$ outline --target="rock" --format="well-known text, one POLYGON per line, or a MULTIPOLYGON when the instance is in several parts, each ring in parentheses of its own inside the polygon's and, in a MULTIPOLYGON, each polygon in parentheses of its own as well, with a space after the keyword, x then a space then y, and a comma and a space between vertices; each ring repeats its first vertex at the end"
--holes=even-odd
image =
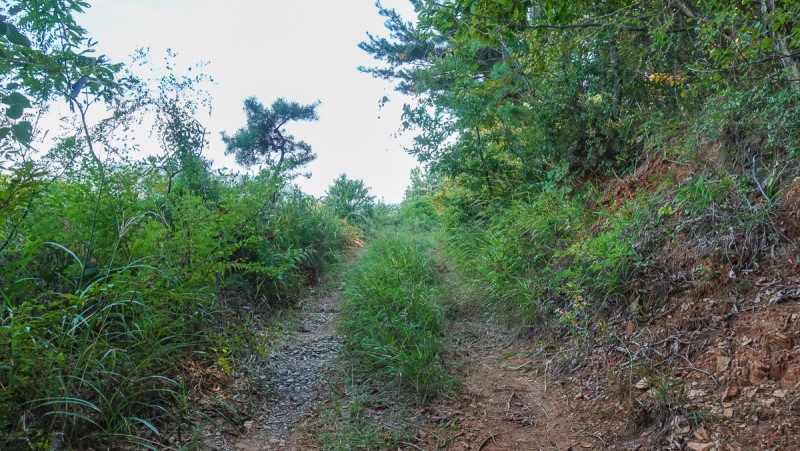
POLYGON ((769 376, 769 367, 759 360, 753 360, 750 364, 750 369, 749 380, 752 385, 758 385, 769 376))
POLYGON ((649 386, 649 385, 646 379, 644 378, 640 380, 635 384, 634 383, 634 387, 640 390, 646 390, 649 386))
POLYGON ((776 390, 773 392, 773 396, 777 398, 781 398, 781 399, 786 397, 786 395, 785 391, 778 389, 780 390, 776 390))
POLYGON ((695 431, 693 435, 695 439, 699 442, 707 442, 711 439, 708 433, 704 427, 701 427, 695 431))
POLYGON ((690 399, 695 399, 704 397, 707 393, 703 390, 696 389, 694 390, 689 390, 686 396, 690 399))
POLYGON ((715 443, 711 442, 706 443, 692 442, 687 443, 687 449, 691 451, 709 451, 715 447, 715 443))
POLYGON ((726 418, 732 418, 734 413, 734 409, 732 408, 727 408, 723 410, 723 416, 726 418))
POLYGON ((725 394, 723 397, 723 401, 728 401, 738 396, 739 392, 739 391, 738 387, 734 385, 730 385, 727 389, 725 394))
POLYGON ((789 368, 779 382, 781 389, 786 391, 794 389, 796 387, 800 384, 800 367, 796 367, 789 368))
POLYGON ((691 426, 687 419, 683 415, 679 415, 674 417, 672 421, 672 430, 679 434, 688 434, 691 430, 691 426))
POLYGON ((783 350, 788 350, 792 348, 792 337, 784 332, 775 332, 766 336, 766 345, 767 351, 771 354, 773 354, 783 350))
POLYGON ((717 356, 716 363, 716 371, 717 373, 721 373, 728 370, 731 360, 731 358, 727 356, 717 356))

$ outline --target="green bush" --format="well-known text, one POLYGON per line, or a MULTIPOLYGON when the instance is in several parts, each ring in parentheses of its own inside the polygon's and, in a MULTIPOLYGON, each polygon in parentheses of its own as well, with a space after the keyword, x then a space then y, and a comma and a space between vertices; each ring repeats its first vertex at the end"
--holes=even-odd
POLYGON ((328 189, 324 198, 325 205, 332 210, 335 215, 351 224, 363 227, 372 216, 375 205, 374 197, 369 194, 369 189, 362 180, 356 180, 348 179, 345 174, 341 174, 332 184, 328 189))
POLYGON ((202 194, 187 190, 166 191, 165 175, 144 165, 120 164, 104 171, 79 170, 51 183, 39 197, 0 255, 3 272, 0 276, 0 386, 0 447, 16 448, 25 443, 46 444, 55 432, 73 447, 112 446, 121 441, 158 449, 175 431, 169 427, 184 427, 189 391, 178 377, 190 361, 211 367, 218 363, 217 338, 225 332, 219 318, 231 296, 256 305, 284 305, 336 257, 347 238, 338 219, 311 197, 294 190, 277 191, 262 175, 246 179, 243 184, 232 177, 207 173, 204 177, 210 182, 202 194))
POLYGON ((517 322, 534 324, 556 319, 571 311, 576 299, 581 299, 582 316, 593 315, 608 305, 608 301, 625 293, 628 275, 638 260, 638 255, 634 248, 635 231, 643 223, 634 204, 621 209, 619 214, 599 218, 588 214, 583 204, 593 202, 594 192, 573 194, 570 189, 551 189, 536 192, 527 200, 518 200, 503 208, 484 224, 452 225, 446 229, 447 253, 451 260, 486 304, 517 322), (591 226, 593 232, 585 231, 591 226))
POLYGON ((468 281, 484 295, 489 305, 516 318, 524 323, 533 323, 550 315, 548 291, 552 275, 554 255, 569 244, 581 227, 584 216, 583 208, 578 198, 570 196, 568 189, 547 189, 528 200, 519 200, 497 214, 484 226, 450 228, 448 236, 448 253, 459 268, 467 268, 465 274, 468 281))

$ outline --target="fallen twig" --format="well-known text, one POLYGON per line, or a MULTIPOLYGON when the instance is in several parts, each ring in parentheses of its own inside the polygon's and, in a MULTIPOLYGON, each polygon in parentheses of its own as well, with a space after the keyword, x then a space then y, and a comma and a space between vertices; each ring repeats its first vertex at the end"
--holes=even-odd
POLYGON ((513 390, 512 389, 512 393, 507 401, 507 405, 506 414, 508 414, 510 410, 512 400, 515 395, 515 391, 513 390))
POLYGON ((606 447, 608 446, 605 440, 597 433, 586 433, 586 436, 591 437, 592 437, 598 440, 606 447))
POLYGON ((425 450, 411 443, 405 442, 399 442, 400 445, 406 446, 410 447, 419 451, 425 451, 425 450))
MULTIPOLYGON (((495 439, 495 435, 491 433, 489 433, 490 435, 485 439, 484 440, 477 449, 477 451, 481 451, 488 443, 490 440, 496 444, 494 445, 498 445, 495 439)), ((496 435, 500 435, 502 434, 498 434, 496 435)))
POLYGON ((535 401, 542 411, 547 419, 549 420, 549 416, 543 404, 539 400, 534 397, 533 398, 534 402, 535 401))

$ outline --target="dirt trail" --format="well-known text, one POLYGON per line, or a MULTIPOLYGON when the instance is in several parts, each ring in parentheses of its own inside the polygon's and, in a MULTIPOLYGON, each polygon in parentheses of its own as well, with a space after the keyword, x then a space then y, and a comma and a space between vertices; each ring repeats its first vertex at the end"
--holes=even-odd
MULTIPOLYGON (((400 443, 399 450, 539 450, 606 449, 605 434, 592 429, 592 421, 586 405, 574 397, 575 387, 563 385, 569 381, 553 377, 553 370, 547 368, 535 341, 515 337, 507 326, 489 322, 479 315, 459 315, 450 331, 456 342, 457 355, 446 356, 448 360, 460 363, 458 375, 463 384, 455 395, 441 398, 409 413, 419 420, 418 432, 412 443, 400 443)), ((268 367, 242 383, 262 385, 267 393, 260 398, 257 415, 245 423, 245 432, 239 435, 223 434, 208 438, 205 443, 209 449, 222 451, 239 450, 288 450, 313 449, 313 424, 319 419, 320 406, 331 398, 330 391, 335 378, 343 338, 335 330, 338 313, 337 290, 325 289, 317 296, 309 297, 298 313, 300 325, 286 343, 270 355, 268 367)))
POLYGON ((458 344, 464 360, 463 385, 455 397, 424 408, 421 413, 425 420, 415 445, 422 449, 481 450, 535 450, 595 447, 601 444, 603 439, 584 429, 585 423, 575 416, 584 412, 573 412, 570 399, 560 384, 548 383, 545 370, 534 371, 531 355, 535 350, 535 345, 529 340, 514 339, 507 331, 507 327, 496 324, 487 324, 484 319, 459 319, 453 326, 454 332, 461 337, 458 344))
POLYGON ((284 346, 274 351, 269 357, 269 369, 257 378, 267 381, 267 396, 258 416, 245 423, 246 432, 238 436, 218 437, 210 447, 216 450, 294 450, 293 437, 300 419, 328 397, 328 382, 327 377, 344 341, 335 330, 335 323, 338 316, 338 301, 336 290, 326 290, 321 296, 309 298, 299 312, 300 324, 297 331, 284 346))

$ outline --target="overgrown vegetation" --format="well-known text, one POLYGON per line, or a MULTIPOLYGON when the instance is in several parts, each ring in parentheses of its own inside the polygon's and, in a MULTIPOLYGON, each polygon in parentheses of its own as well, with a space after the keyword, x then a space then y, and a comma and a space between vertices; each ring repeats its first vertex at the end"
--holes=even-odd
MULTIPOLYGON (((676 293, 688 291, 697 299, 722 286, 738 295, 751 291, 767 261, 796 261, 800 233, 798 167, 800 140, 800 38, 797 2, 764 0, 748 2, 665 0, 583 2, 504 0, 415 0, 416 20, 410 22, 378 4, 391 38, 370 37, 360 46, 383 65, 361 70, 391 81, 417 101, 405 107, 403 128, 419 132, 409 150, 425 167, 415 171, 402 206, 378 205, 362 181, 339 177, 321 201, 301 193, 291 182, 315 156, 310 146, 285 131, 287 122, 317 120, 317 102, 306 106, 279 98, 267 107, 254 97, 244 100, 245 126, 221 138, 239 163, 258 170, 247 177, 212 170, 204 155, 208 132, 196 117, 210 105, 203 76, 178 74, 169 54, 156 77, 143 50, 126 67, 94 53, 92 42, 73 17, 88 6, 77 0, 8 1, 0 11, 0 448, 108 448, 121 444, 157 449, 191 434, 191 368, 228 373, 237 335, 240 306, 259 313, 286 306, 350 243, 373 240, 347 277, 342 324, 358 380, 384 383, 426 401, 452 385, 441 361, 446 325, 433 232, 440 227, 445 254, 483 307, 529 329, 561 332, 584 350, 613 337, 608 327, 655 321, 676 293), (36 118, 53 102, 67 102, 72 110, 59 131, 38 129, 36 118), (127 133, 145 123, 159 143, 147 160, 130 158, 139 149, 127 133)), ((683 384, 658 357, 628 363, 626 378, 640 377, 655 388, 656 416, 647 405, 641 410, 661 424, 681 408, 683 384)), ((386 434, 357 416, 347 433, 366 427, 361 446, 383 446, 386 434)), ((326 446, 345 446, 341 436, 333 434, 326 446)))
POLYGON ((342 308, 341 330, 346 333, 349 353, 354 359, 359 374, 367 378, 375 378, 410 389, 425 399, 441 391, 447 383, 449 377, 442 368, 441 353, 444 342, 445 312, 440 303, 439 281, 441 268, 437 268, 432 253, 431 235, 415 235, 408 231, 392 230, 373 240, 363 255, 347 275, 342 308))
POLYGON ((121 443, 154 449, 188 440, 197 419, 189 400, 202 388, 202 372, 230 372, 231 343, 247 341, 238 324, 240 307, 263 313, 289 305, 353 237, 353 229, 345 227, 332 208, 292 187, 293 172, 314 157, 309 146, 285 134, 281 126, 291 119, 315 119, 314 105, 304 107, 279 99, 268 111, 253 98, 246 101, 249 122, 258 122, 258 133, 239 132, 226 140, 242 162, 261 165, 257 175, 243 176, 213 171, 203 155, 207 132, 195 115, 210 103, 201 86, 207 77, 179 75, 169 59, 155 80, 139 75, 150 66, 143 51, 128 68, 91 55, 91 41, 71 17, 87 6, 81 2, 55 0, 43 2, 14 2, 0 8, 0 90, 5 106, 0 128, 0 296, 0 449, 117 447, 121 443), (33 128, 31 118, 49 101, 69 101, 74 111, 46 153, 34 149, 46 131, 33 128), (147 122, 161 144, 160 154, 141 161, 127 157, 131 148, 125 132, 147 122), (259 132, 270 138, 251 142, 259 132))
MULTIPOLYGON (((652 267, 667 242, 651 243, 653 236, 674 233, 674 215, 690 220, 724 204, 736 208, 725 213, 725 221, 771 210, 797 171, 785 169, 787 161, 795 162, 800 128, 787 117, 799 114, 797 12, 774 2, 749 3, 664 1, 586 3, 452 0, 415 2, 416 22, 405 22, 394 9, 379 8, 392 38, 371 37, 360 46, 385 65, 361 70, 396 82, 398 90, 415 96, 417 104, 405 106, 405 128, 419 131, 410 152, 426 165, 430 187, 418 180, 417 184, 443 211, 450 255, 492 306, 526 324, 540 324, 554 318, 570 325, 593 323, 584 317, 628 305, 638 283, 652 275, 652 267)), ((745 221, 743 235, 765 223, 745 221)))
POLYGON ((370 239, 357 259, 343 275, 342 308, 339 328, 345 336, 345 360, 333 379, 332 398, 321 411, 313 430, 307 431, 312 443, 325 449, 394 449, 414 442, 419 420, 414 413, 417 409, 451 391, 458 383, 445 359, 453 344, 448 337, 449 326, 447 272, 435 240, 440 218, 428 199, 411 195, 399 206, 376 205, 367 232, 370 239))
MULTIPOLYGON (((414 1, 416 19, 408 22, 394 10, 378 6, 390 38, 372 36, 360 46, 381 64, 362 71, 395 82, 398 90, 413 96, 416 102, 405 106, 403 129, 417 133, 410 151, 424 166, 410 192, 418 192, 441 212, 447 257, 470 286, 481 306, 540 336, 565 338, 564 344, 581 352, 601 347, 665 317, 680 296, 683 308, 700 308, 696 301, 716 292, 746 293, 762 278, 778 277, 763 268, 794 261, 800 239, 798 219, 797 150, 800 145, 800 116, 800 66, 797 4, 790 2, 740 2, 667 0, 583 2, 500 0, 414 1)), ((664 354, 641 357, 627 366, 668 380, 655 400, 623 400, 658 420, 644 426, 663 427, 681 411, 681 378, 668 370, 686 364, 669 350, 664 354)), ((617 380, 630 395, 635 375, 630 372, 617 380)), ((700 358, 702 346, 698 340, 682 359, 700 358)), ((592 358, 586 354, 572 363, 592 358)))

